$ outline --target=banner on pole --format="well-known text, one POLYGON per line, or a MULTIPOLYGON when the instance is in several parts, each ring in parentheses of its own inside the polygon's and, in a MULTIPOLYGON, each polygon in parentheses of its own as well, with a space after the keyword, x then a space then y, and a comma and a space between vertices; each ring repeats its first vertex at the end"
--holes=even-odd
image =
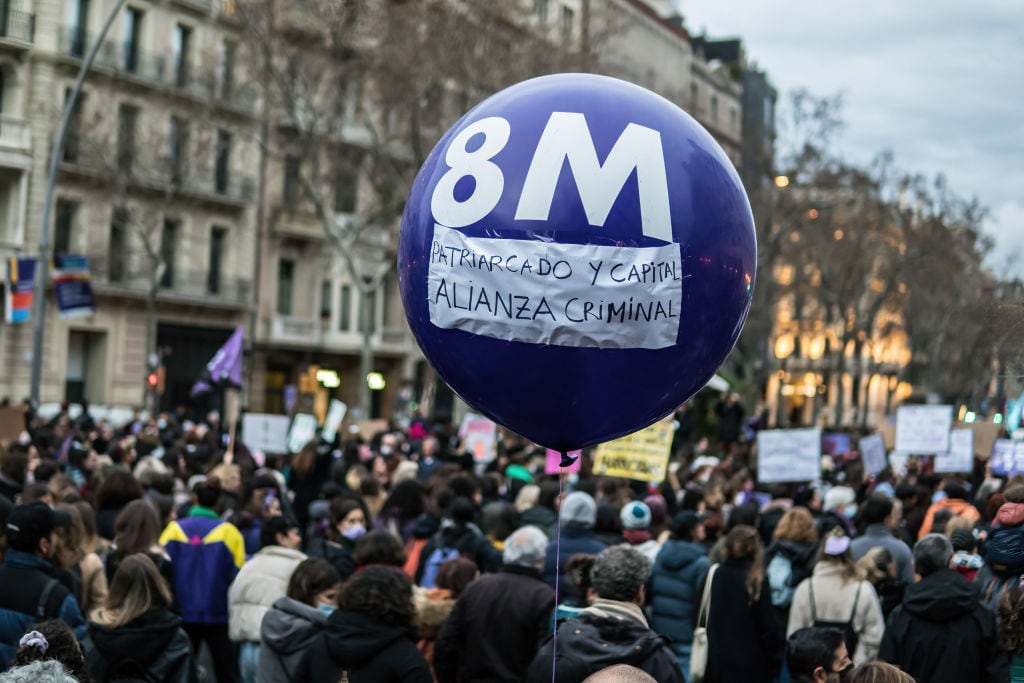
POLYGON ((29 320, 33 301, 33 293, 36 259, 32 257, 12 257, 7 259, 7 266, 5 296, 5 323, 22 323, 29 320))
POLYGON ((70 255, 56 254, 53 258, 52 277, 59 316, 61 320, 94 315, 96 310, 96 304, 91 284, 87 257, 83 255, 70 255))
POLYGON ((661 421, 633 434, 599 445, 596 451, 593 472, 597 475, 620 477, 656 483, 663 481, 666 472, 674 430, 671 421, 661 421))
POLYGON ((821 473, 822 441, 820 428, 806 429, 762 430, 757 434, 758 482, 765 483, 808 482, 820 479, 821 473))
POLYGON ((343 402, 336 399, 332 399, 324 423, 321 433, 322 439, 328 443, 333 443, 335 439, 337 432, 347 412, 348 406, 343 402))

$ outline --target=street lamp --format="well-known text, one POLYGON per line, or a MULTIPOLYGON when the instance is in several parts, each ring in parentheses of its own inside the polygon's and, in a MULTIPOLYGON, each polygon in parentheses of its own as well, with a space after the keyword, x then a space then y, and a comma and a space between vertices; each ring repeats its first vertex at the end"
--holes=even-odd
POLYGON ((785 175, 779 175, 774 178, 774 183, 777 188, 783 188, 787 187, 790 183, 790 179, 785 175))

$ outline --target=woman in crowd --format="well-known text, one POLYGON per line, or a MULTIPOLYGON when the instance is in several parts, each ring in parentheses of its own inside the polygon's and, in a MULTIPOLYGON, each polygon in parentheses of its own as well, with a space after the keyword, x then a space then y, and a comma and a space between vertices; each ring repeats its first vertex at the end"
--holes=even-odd
POLYGON ((181 619, 171 610, 172 600, 171 591, 148 554, 138 553, 122 558, 112 580, 107 605, 93 612, 88 626, 87 663, 92 677, 98 681, 108 681, 132 677, 154 683, 193 683, 198 680, 190 639, 181 627, 181 619))
POLYGON ((105 568, 108 581, 112 581, 121 559, 141 552, 150 558, 165 581, 173 597, 174 581, 174 573, 171 559, 159 543, 162 527, 156 508, 146 499, 131 501, 118 516, 115 525, 114 542, 106 557, 105 568))
POLYGON ((312 539, 308 549, 308 554, 313 557, 322 557, 330 563, 342 581, 347 580, 356 570, 356 563, 353 557, 357 542, 365 535, 368 517, 365 505, 360 499, 348 496, 340 496, 333 499, 330 504, 328 525, 324 532, 324 536, 312 539))
POLYGON ((0 676, 0 683, 89 683, 90 680, 81 648, 70 628, 62 620, 56 619, 40 621, 28 632, 21 637, 18 649, 11 664, 11 668, 0 676))
POLYGON ((715 567, 704 590, 710 590, 707 632, 709 648, 705 683, 731 683, 735 681, 754 683, 770 683, 779 669, 784 643, 784 633, 771 604, 770 593, 764 581, 763 551, 756 527, 740 525, 733 528, 725 537, 721 549, 723 562, 715 567))
POLYGON ((356 545, 352 557, 358 571, 370 566, 379 565, 397 567, 402 568, 407 559, 403 548, 397 537, 387 531, 372 531, 361 538, 356 545))
POLYGON ((787 629, 789 635, 802 628, 816 626, 831 626, 843 631, 847 649, 854 663, 866 663, 876 657, 884 630, 884 623, 878 597, 872 584, 862 578, 853 559, 850 538, 837 527, 826 536, 818 553, 818 559, 811 576, 799 585, 794 596, 787 629))
POLYGON ((384 502, 381 512, 377 517, 373 525, 375 530, 386 530, 401 538, 404 543, 410 537, 417 518, 426 510, 426 500, 422 485, 417 479, 406 479, 396 483, 384 502))
POLYGON ((874 587, 879 599, 882 611, 883 621, 887 621, 889 614, 902 603, 904 593, 907 585, 905 581, 898 578, 896 565, 891 553, 885 548, 880 546, 873 548, 857 562, 858 569, 874 587))
POLYGON ((459 557, 448 561, 441 565, 434 588, 415 592, 414 598, 419 636, 418 648, 428 663, 432 663, 434 644, 443 624, 463 590, 480 575, 475 563, 468 559, 459 557))
POLYGON ((796 507, 784 513, 773 533, 772 542, 765 554, 766 575, 772 594, 772 603, 778 612, 779 621, 784 624, 788 622, 789 611, 796 587, 811 574, 814 565, 817 536, 814 519, 806 508, 796 507))
POLYGON ((114 540, 115 534, 115 520, 120 513, 130 502, 144 498, 144 492, 141 486, 130 471, 115 467, 104 478, 96 491, 95 500, 97 527, 100 536, 108 540, 114 540))
POLYGON ((107 598, 108 584, 102 561, 94 552, 88 552, 86 544, 86 532, 78 506, 70 504, 57 504, 56 509, 66 512, 72 520, 71 526, 57 530, 59 551, 58 564, 70 572, 74 578, 75 596, 84 615, 91 610, 104 605, 107 598))
POLYGON ((394 567, 370 566, 353 576, 344 586, 339 597, 339 609, 328 618, 328 629, 314 647, 310 681, 337 681, 339 669, 346 671, 349 683, 434 683, 426 661, 416 646, 416 618, 412 595, 412 582, 400 569, 394 567))
POLYGON ((341 581, 332 565, 323 558, 310 558, 297 565, 289 581, 286 597, 278 599, 262 621, 259 666, 256 679, 257 683, 287 683, 312 680, 310 670, 310 651, 315 640, 326 626, 327 618, 336 608, 341 581))

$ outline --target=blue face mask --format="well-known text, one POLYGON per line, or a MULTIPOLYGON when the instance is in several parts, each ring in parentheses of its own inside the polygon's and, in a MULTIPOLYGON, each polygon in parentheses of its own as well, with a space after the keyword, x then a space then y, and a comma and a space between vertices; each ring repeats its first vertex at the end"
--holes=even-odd
POLYGON ((341 532, 342 536, 351 541, 356 541, 362 537, 367 532, 364 526, 353 526, 345 529, 341 532))
POLYGON ((336 606, 332 604, 326 603, 318 603, 317 607, 318 611, 322 613, 327 616, 329 616, 336 610, 336 606))
POLYGON ((844 514, 848 520, 852 520, 856 517, 858 510, 857 504, 853 503, 854 504, 847 505, 844 509, 844 514))

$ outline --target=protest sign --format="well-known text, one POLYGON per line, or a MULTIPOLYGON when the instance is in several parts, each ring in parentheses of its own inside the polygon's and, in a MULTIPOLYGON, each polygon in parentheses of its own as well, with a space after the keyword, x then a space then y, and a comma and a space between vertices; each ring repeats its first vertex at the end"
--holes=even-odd
POLYGON ((879 474, 887 465, 886 454, 883 435, 879 434, 875 434, 864 437, 859 440, 859 448, 864 465, 867 472, 872 475, 879 474))
POLYGON ((285 415, 246 413, 242 419, 242 441, 252 452, 275 453, 287 453, 287 442, 290 419, 285 415))
POLYGON ((597 475, 620 477, 656 483, 663 480, 666 472, 674 430, 671 422, 661 421, 633 434, 599 445, 596 451, 593 472, 597 475))
POLYGON ((97 307, 91 284, 87 257, 82 255, 71 255, 55 254, 53 258, 53 267, 52 276, 59 317, 63 319, 94 315, 97 307))
POLYGON ((992 452, 995 441, 999 438, 1003 431, 1004 425, 990 422, 980 422, 966 423, 958 420, 953 427, 957 428, 970 429, 973 431, 973 442, 974 456, 987 461, 992 452))
POLYGON ((347 412, 347 405, 341 401, 336 399, 332 399, 326 416, 321 434, 324 441, 331 444, 335 439, 337 432, 347 412))
POLYGON ((480 415, 469 413, 463 419, 458 435, 463 439, 464 451, 471 453, 475 462, 483 463, 492 461, 495 455, 496 433, 496 423, 480 415))
POLYGON ((758 432, 757 441, 758 463, 758 482, 763 483, 815 481, 820 478, 822 449, 821 432, 819 428, 808 429, 764 430, 758 432))
POLYGON ((581 451, 570 451, 568 454, 573 460, 572 464, 564 468, 560 467, 562 454, 558 451, 547 448, 546 453, 545 474, 559 474, 563 472, 570 473, 579 472, 581 451))
POLYGON ((299 413, 294 416, 287 437, 287 449, 289 453, 297 453, 311 441, 315 440, 318 423, 316 416, 308 413, 299 413))
POLYGON ((850 435, 843 433, 825 433, 822 439, 822 452, 834 456, 840 456, 845 455, 851 451, 851 442, 850 435))
POLYGON ((949 452, 950 430, 952 425, 953 407, 948 405, 913 405, 899 407, 897 413, 895 449, 910 454, 935 454, 949 452))
POLYGON ((999 439, 995 441, 989 464, 993 474, 1012 476, 1019 473, 1024 473, 1024 442, 1007 439, 999 439))
POLYGON ((889 464, 893 471, 902 477, 907 475, 907 463, 909 462, 910 456, 906 453, 898 451, 892 451, 888 457, 889 464))
POLYGON ((974 431, 969 428, 964 429, 951 429, 950 444, 949 452, 936 455, 934 468, 936 473, 969 473, 973 471, 974 463, 974 431))

